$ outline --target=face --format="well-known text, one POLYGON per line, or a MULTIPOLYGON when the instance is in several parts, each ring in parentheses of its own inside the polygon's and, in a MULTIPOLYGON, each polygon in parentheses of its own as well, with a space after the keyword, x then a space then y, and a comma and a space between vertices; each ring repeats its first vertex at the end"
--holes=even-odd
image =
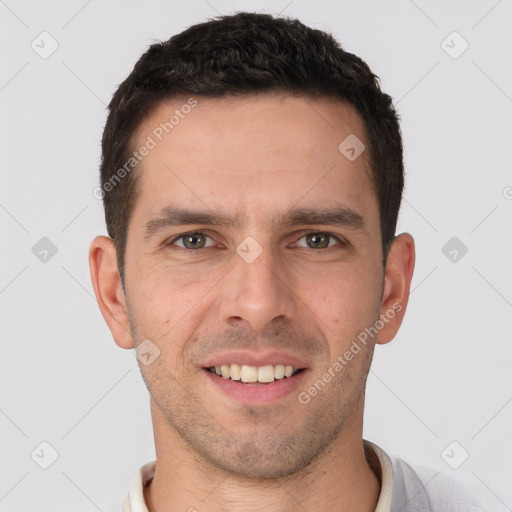
POLYGON ((126 250, 126 300, 133 342, 160 352, 151 364, 138 364, 158 412, 156 429, 169 429, 180 436, 201 460, 232 472, 249 476, 272 477, 292 474, 321 456, 336 439, 360 428, 366 379, 375 341, 370 337, 362 344, 361 332, 375 325, 383 311, 382 295, 385 287, 377 199, 372 185, 367 150, 354 160, 339 151, 339 144, 352 134, 366 145, 363 121, 351 107, 335 99, 311 99, 264 95, 241 99, 199 99, 193 109, 181 108, 187 99, 164 102, 139 128, 137 148, 151 137, 157 144, 140 163, 139 192, 129 225, 126 250), (153 131, 179 108, 186 112, 160 142, 153 131), (352 350, 350 361, 343 356, 352 350), (360 350, 351 349, 355 340, 360 350))

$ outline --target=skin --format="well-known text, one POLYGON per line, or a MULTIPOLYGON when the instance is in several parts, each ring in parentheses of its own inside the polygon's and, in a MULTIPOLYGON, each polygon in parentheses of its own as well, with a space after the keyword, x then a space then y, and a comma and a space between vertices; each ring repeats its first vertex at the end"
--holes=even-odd
MULTIPOLYGON (((89 257, 92 281, 100 309, 118 346, 129 350, 149 338, 161 353, 150 365, 138 364, 150 394, 157 461, 156 477, 144 492, 149 511, 184 511, 194 506, 198 511, 296 511, 300 505, 306 510, 373 512, 380 492, 380 482, 370 467, 363 450, 362 429, 365 386, 375 344, 391 342, 400 327, 407 304, 414 265, 414 240, 405 232, 394 239, 384 270, 377 198, 372 184, 367 151, 351 162, 337 148, 350 133, 366 143, 363 120, 351 106, 333 98, 301 98, 275 94, 233 99, 198 99, 198 105, 141 161, 140 191, 129 225, 126 252, 126 297, 122 289, 112 239, 100 235, 92 241, 89 257), (245 405, 231 399, 210 383, 201 366, 208 357, 236 348, 255 353, 278 349, 308 361, 299 389, 268 405, 245 405), (246 219, 240 227, 193 225, 168 227, 147 239, 144 235, 145 224, 168 204, 246 219), (318 209, 341 204, 363 216, 363 227, 341 227, 329 225, 273 225, 271 219, 296 207, 318 209), (299 403, 297 392, 308 390, 350 346, 361 332, 393 308, 395 315, 308 404, 299 403), (262 253, 249 264, 235 250, 250 235, 262 247, 262 253), (187 252, 178 235, 198 231, 204 234, 192 246, 187 252), (320 249, 307 237, 311 234, 332 233, 333 237, 320 240, 320 249)), ((136 147, 142 145, 151 132, 187 99, 175 98, 160 105, 138 129, 136 147)))

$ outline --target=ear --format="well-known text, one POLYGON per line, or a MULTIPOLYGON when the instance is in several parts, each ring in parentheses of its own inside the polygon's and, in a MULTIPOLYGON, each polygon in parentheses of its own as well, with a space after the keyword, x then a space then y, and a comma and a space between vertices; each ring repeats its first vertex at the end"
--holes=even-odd
POLYGON ((122 348, 129 349, 135 347, 132 339, 125 297, 122 289, 121 280, 117 263, 115 247, 112 239, 105 236, 98 236, 92 241, 89 252, 89 262, 91 279, 96 297, 101 313, 107 324, 117 345, 122 348))
POLYGON ((407 233, 402 233, 395 238, 392 244, 387 258, 380 317, 384 326, 379 332, 376 339, 376 343, 383 344, 390 342, 396 335, 402 322, 406 309, 410 292, 410 288, 415 262, 415 246, 413 237, 407 233))

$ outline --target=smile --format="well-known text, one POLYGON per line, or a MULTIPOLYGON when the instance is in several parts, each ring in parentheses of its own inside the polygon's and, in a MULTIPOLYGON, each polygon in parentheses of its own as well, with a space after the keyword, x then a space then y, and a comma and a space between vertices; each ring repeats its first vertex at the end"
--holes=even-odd
POLYGON ((291 377, 302 370, 289 365, 279 364, 274 365, 254 366, 242 364, 224 364, 220 366, 212 366, 208 368, 208 371, 227 380, 238 381, 245 383, 256 383, 267 384, 282 379, 291 377))

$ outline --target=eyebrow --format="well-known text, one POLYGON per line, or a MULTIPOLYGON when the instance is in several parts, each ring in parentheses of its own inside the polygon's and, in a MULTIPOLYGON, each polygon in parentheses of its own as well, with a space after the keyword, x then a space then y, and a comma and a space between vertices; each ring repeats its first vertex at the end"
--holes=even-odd
MULTIPOLYGON (((148 239, 169 227, 191 225, 223 226, 229 228, 241 229, 247 222, 247 217, 236 216, 232 217, 218 212, 202 211, 167 206, 161 210, 156 217, 145 223, 144 238, 148 239)), ((272 228, 281 227, 292 227, 298 225, 326 225, 355 230, 366 231, 366 224, 362 215, 347 207, 341 205, 334 208, 311 209, 307 208, 293 209, 283 214, 278 214, 271 222, 272 228)))

